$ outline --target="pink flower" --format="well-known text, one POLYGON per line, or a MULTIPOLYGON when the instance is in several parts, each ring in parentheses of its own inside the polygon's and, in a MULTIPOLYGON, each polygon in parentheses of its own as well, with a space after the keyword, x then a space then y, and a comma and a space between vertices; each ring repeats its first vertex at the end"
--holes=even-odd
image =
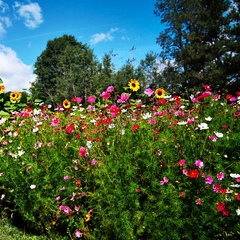
POLYGON ((157 122, 157 121, 154 117, 153 119, 148 120, 148 124, 153 124, 154 126, 157 122))
POLYGON ((75 205, 74 207, 75 211, 77 211, 78 212, 80 208, 80 207, 75 205))
POLYGON ((209 136, 209 139, 214 142, 215 142, 219 139, 215 136, 209 136))
POLYGON ((79 150, 79 156, 84 157, 85 157, 89 154, 88 153, 85 147, 80 147, 79 150))
POLYGON ((148 88, 144 91, 144 95, 145 94, 149 97, 153 95, 154 91, 150 88, 148 88))
POLYGON ((221 191, 221 185, 219 184, 213 184, 213 188, 214 192, 218 192, 217 193, 221 191))
POLYGON ((83 234, 80 230, 76 229, 75 234, 76 238, 78 238, 82 237, 83 234))
POLYGON ((186 175, 188 174, 188 170, 187 169, 183 169, 182 172, 185 176, 186 175))
POLYGON ((200 199, 196 199, 195 203, 196 201, 196 204, 201 205, 202 204, 202 200, 199 198, 200 199))
POLYGON ((109 92, 113 92, 114 91, 114 87, 112 86, 108 86, 107 90, 105 91, 109 92))
POLYGON ((162 151, 161 150, 157 150, 157 154, 159 157, 162 153, 162 151))
POLYGON ((94 165, 98 162, 94 159, 90 161, 90 165, 94 165))
POLYGON ((196 166, 200 168, 201 168, 205 165, 204 164, 202 160, 196 160, 195 163, 196 166))
POLYGON ((100 96, 101 97, 105 99, 106 100, 108 100, 111 96, 109 92, 105 92, 105 91, 101 93, 100 96))
POLYGON ((142 191, 139 189, 137 189, 136 192, 139 193, 142 191))
POLYGON ((161 182, 160 180, 160 185, 164 185, 165 183, 169 182, 169 179, 166 177, 165 176, 161 182))
POLYGON ((96 101, 96 97, 94 96, 90 96, 87 98, 87 102, 92 103, 94 103, 96 101))
POLYGON ((212 180, 211 176, 207 176, 206 180, 205 178, 205 183, 208 184, 212 184, 213 182, 213 178, 212 180))
POLYGON ((52 124, 50 125, 54 126, 58 126, 58 125, 60 121, 60 119, 56 117, 55 116, 52 120, 52 124))
POLYGON ((68 180, 69 178, 69 176, 67 174, 65 177, 64 175, 64 180, 68 180))
POLYGON ((121 93, 120 99, 117 100, 117 103, 124 103, 129 99, 130 95, 131 94, 124 93, 122 95, 121 93))
POLYGON ((177 164, 180 166, 182 166, 186 164, 186 160, 185 159, 181 159, 177 164))
POLYGON ((60 200, 60 196, 57 196, 56 199, 56 201, 59 201, 60 200))
POLYGON ((73 103, 74 102, 81 103, 82 102, 82 98, 80 97, 74 97, 76 98, 72 98, 73 103))
POLYGON ((113 116, 111 117, 115 117, 119 115, 121 111, 122 110, 115 105, 112 105, 109 110, 111 115, 113 116))
POLYGON ((221 172, 217 174, 217 179, 220 180, 224 179, 224 173, 221 172))

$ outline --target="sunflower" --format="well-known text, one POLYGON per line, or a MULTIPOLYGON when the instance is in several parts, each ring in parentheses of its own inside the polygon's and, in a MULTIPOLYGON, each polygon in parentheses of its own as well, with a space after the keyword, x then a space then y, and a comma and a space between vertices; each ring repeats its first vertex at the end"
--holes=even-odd
POLYGON ((71 104, 69 100, 65 99, 63 102, 63 107, 67 109, 70 108, 71 104))
POLYGON ((128 85, 132 91, 138 91, 140 89, 140 85, 138 81, 134 79, 131 79, 128 84, 128 85))
POLYGON ((22 95, 22 93, 18 91, 14 91, 16 92, 11 92, 10 95, 10 99, 11 103, 15 103, 21 99, 22 95))
POLYGON ((0 84, 0 93, 1 95, 4 91, 5 90, 5 86, 2 84, 0 84))
POLYGON ((160 88, 157 88, 155 91, 155 97, 158 98, 163 98, 164 97, 166 93, 164 89, 160 88))

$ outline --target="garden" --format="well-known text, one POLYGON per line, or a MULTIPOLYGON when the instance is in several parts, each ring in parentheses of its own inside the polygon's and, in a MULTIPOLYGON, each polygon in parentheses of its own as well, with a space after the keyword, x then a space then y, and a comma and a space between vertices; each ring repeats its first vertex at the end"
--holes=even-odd
MULTIPOLYGON (((240 239, 240 233, 240 100, 240 91, 230 94, 224 91, 216 92, 209 85, 204 85, 201 91, 186 96, 170 95, 162 88, 152 89, 142 89, 138 80, 131 79, 122 93, 116 93, 113 86, 109 86, 101 94, 85 97, 77 96, 71 99, 65 99, 57 108, 39 101, 33 102, 30 95, 23 101, 21 92, 11 92, 8 101, 2 98, 0 116, 0 154, 1 158, 0 171, 0 209, 3 222, 9 220, 20 228, 24 227, 29 232, 52 239, 134 239, 200 239, 240 239)), ((0 98, 5 89, 3 82, 0 86, 0 98)))

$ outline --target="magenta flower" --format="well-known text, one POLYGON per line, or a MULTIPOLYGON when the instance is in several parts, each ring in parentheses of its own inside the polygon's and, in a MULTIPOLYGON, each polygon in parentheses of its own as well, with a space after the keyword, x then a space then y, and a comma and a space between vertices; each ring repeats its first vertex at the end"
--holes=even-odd
POLYGON ((100 96, 101 97, 105 99, 106 100, 108 100, 111 96, 109 92, 104 91, 104 92, 101 93, 100 96))
POLYGON ((129 99, 130 95, 131 94, 124 93, 122 95, 121 93, 120 99, 117 100, 117 103, 124 103, 129 99))
POLYGON ((52 120, 52 124, 50 125, 54 126, 58 126, 58 125, 60 121, 60 119, 56 117, 55 116, 52 120))
POLYGON ((87 102, 92 103, 94 103, 96 101, 96 97, 94 96, 90 96, 87 98, 87 102))
POLYGON ((196 166, 200 168, 201 168, 205 165, 204 164, 202 160, 196 160, 195 163, 196 166))
POLYGON ((166 177, 165 176, 161 182, 160 180, 160 185, 164 185, 165 183, 169 182, 169 179, 166 177))
POLYGON ((217 174, 217 179, 220 180, 224 179, 224 173, 221 172, 217 174))
POLYGON ((72 98, 73 103, 74 102, 81 103, 82 102, 82 98, 80 97, 76 97, 72 98))
POLYGON ((209 139, 214 142, 215 142, 219 139, 215 136, 209 136, 209 139))
POLYGON ((109 86, 106 91, 111 93, 112 92, 114 91, 114 87, 113 86, 109 86))
POLYGON ((84 157, 85 157, 89 154, 88 153, 85 147, 80 147, 79 150, 79 156, 84 157))
POLYGON ((186 175, 188 174, 188 170, 187 169, 183 169, 182 172, 185 176, 186 175))
POLYGON ((61 205, 59 208, 59 210, 63 211, 68 214, 72 211, 71 210, 68 206, 61 205))
POLYGON ((186 160, 185 159, 181 159, 177 164, 180 166, 184 166, 182 165, 186 164, 186 160))
POLYGON ((148 88, 144 91, 144 95, 145 94, 149 97, 153 95, 154 91, 150 88, 148 88))
POLYGON ((219 192, 221 191, 221 185, 219 184, 214 184, 213 187, 214 192, 218 193, 219 192))
POLYGON ((210 178, 212 177, 208 175, 205 180, 205 183, 208 184, 212 184, 213 182, 213 178, 210 178))
POLYGON ((76 229, 75 234, 76 238, 78 238, 82 237, 83 234, 80 230, 76 229))
POLYGON ((154 118, 149 120, 148 119, 148 124, 153 124, 154 126, 157 122, 156 118, 154 118))

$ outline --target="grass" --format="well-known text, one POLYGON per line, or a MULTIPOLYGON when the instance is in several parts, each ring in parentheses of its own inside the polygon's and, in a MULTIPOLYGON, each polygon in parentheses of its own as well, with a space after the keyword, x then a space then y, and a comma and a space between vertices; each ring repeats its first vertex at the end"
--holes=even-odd
POLYGON ((26 233, 24 229, 20 229, 10 224, 9 224, 7 220, 0 220, 0 240, 20 240, 18 239, 25 240, 44 240, 48 239, 44 236, 38 236, 26 233))

